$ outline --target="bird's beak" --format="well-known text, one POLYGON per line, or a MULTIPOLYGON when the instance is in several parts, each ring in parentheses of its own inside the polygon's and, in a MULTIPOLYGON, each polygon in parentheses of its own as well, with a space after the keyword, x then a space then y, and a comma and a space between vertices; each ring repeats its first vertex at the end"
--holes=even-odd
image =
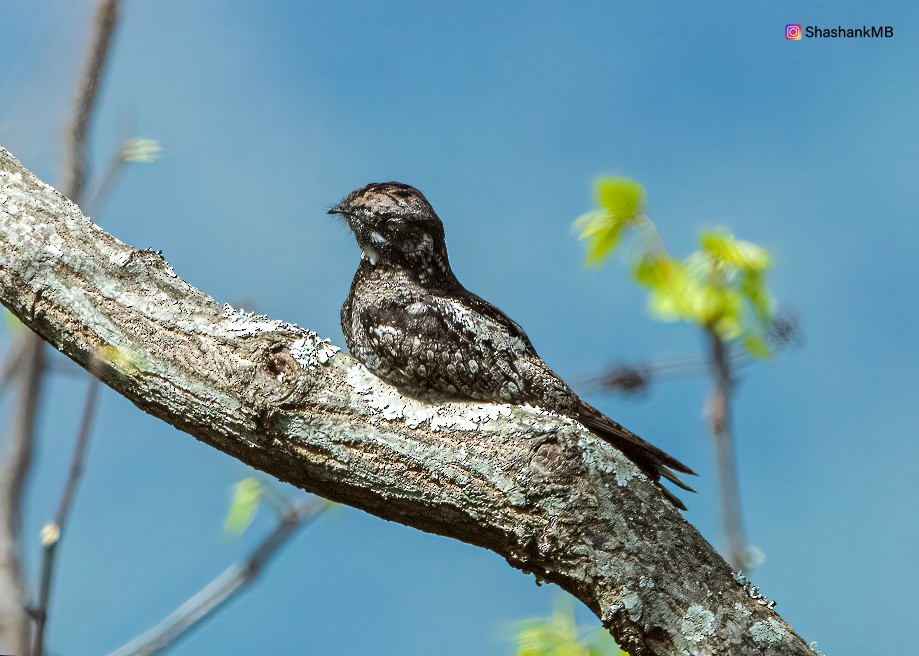
POLYGON ((340 215, 344 214, 343 209, 341 203, 339 203, 328 210, 327 214, 334 215, 340 215))

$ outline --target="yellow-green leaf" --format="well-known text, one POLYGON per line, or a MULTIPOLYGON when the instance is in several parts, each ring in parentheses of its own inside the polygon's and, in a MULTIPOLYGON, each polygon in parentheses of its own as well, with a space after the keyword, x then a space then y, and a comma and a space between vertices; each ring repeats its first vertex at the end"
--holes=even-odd
POLYGON ((639 222, 644 216, 644 190, 638 183, 626 178, 602 178, 595 183, 595 196, 600 209, 586 214, 576 220, 573 227, 581 240, 587 240, 586 264, 593 267, 599 267, 607 260, 618 244, 623 232, 626 228, 639 222))
POLYGON ((741 286, 741 291, 753 308, 758 320, 762 325, 763 330, 767 329, 774 314, 774 302, 765 285, 764 276, 757 272, 749 272, 744 276, 741 286))
POLYGON ((559 603, 550 618, 528 620, 517 625, 516 635, 517 647, 514 656, 612 656, 622 654, 610 635, 601 627, 585 630, 576 624, 573 607, 570 603, 559 603))
POLYGON ((157 159, 162 149, 156 140, 135 138, 127 141, 121 151, 121 156, 125 162, 150 164, 157 159))
POLYGON ((584 215, 575 221, 574 228, 579 234, 579 240, 587 240, 587 251, 585 257, 585 261, 589 266, 596 267, 602 266, 617 245, 625 224, 609 220, 608 216, 604 212, 596 211, 584 215))
POLYGON ((263 493, 262 483, 258 479, 251 477, 247 477, 234 485, 233 498, 227 515, 224 522, 224 528, 225 532, 239 535, 243 533, 253 520, 263 493))
POLYGON ((750 271, 764 271, 771 266, 771 258, 767 250, 753 243, 744 241, 737 241, 736 244, 738 258, 741 263, 741 268, 750 271))
POLYGON ((601 178, 595 184, 595 193, 596 199, 602 210, 615 220, 626 223, 635 221, 645 213, 645 190, 639 183, 628 178, 619 177, 617 178, 601 178))
POLYGON ((757 272, 766 270, 770 265, 770 258, 768 252, 761 247, 750 242, 736 240, 733 235, 726 233, 719 229, 702 233, 700 240, 702 251, 711 257, 715 264, 722 267, 732 267, 739 271, 752 271, 757 272))
POLYGON ((744 347, 747 352, 756 357, 764 359, 769 359, 773 356, 767 344, 764 340, 756 336, 747 333, 743 340, 744 347))
POLYGON ((7 328, 11 333, 15 333, 22 328, 22 324, 16 316, 11 312, 8 309, 4 308, 4 322, 7 328))

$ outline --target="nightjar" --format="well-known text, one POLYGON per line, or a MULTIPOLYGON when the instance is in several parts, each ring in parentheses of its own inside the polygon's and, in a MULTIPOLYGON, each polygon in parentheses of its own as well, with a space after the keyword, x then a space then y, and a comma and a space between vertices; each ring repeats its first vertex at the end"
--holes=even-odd
POLYGON ((662 476, 685 490, 690 490, 674 472, 695 475, 691 469, 621 426, 578 397, 538 356, 524 330, 503 312, 463 287, 452 272, 447 253, 443 224, 421 192, 411 186, 393 182, 371 184, 353 192, 328 212, 343 217, 353 232, 363 254, 341 314, 342 329, 351 354, 377 376, 410 394, 421 396, 433 393, 482 402, 534 405, 573 418, 624 453, 656 484, 676 507, 686 509, 679 499, 659 483, 662 476))

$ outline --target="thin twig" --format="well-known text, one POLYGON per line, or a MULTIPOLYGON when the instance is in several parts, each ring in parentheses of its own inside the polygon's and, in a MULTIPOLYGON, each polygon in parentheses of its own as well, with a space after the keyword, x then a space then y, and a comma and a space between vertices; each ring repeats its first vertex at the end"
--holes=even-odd
POLYGON ((270 534, 256 547, 246 559, 233 565, 181 605, 155 627, 110 653, 109 656, 141 656, 163 653, 200 625, 255 579, 278 549, 301 527, 308 525, 329 507, 329 503, 311 496, 291 506, 289 511, 270 534))
POLYGON ((56 549, 70 514, 82 473, 86 454, 98 405, 98 399, 100 384, 96 378, 90 378, 84 402, 81 420, 66 482, 54 520, 43 528, 41 537, 43 550, 38 605, 35 611, 36 627, 33 654, 37 656, 43 654, 43 644, 55 564, 56 549))
POLYGON ((97 218, 107 203, 116 184, 124 170, 127 163, 123 157, 123 144, 118 146, 117 150, 110 158, 109 163, 98 187, 86 203, 84 208, 87 214, 97 218))
MULTIPOLYGON (((603 391, 633 395, 647 391, 654 382, 665 380, 679 380, 703 375, 710 366, 709 361, 688 357, 614 366, 601 373, 582 377, 577 382, 590 392, 603 391)), ((751 365, 755 360, 745 353, 729 353, 731 368, 735 370, 751 365)))
POLYGON ((11 382, 15 379, 19 372, 19 368, 24 358, 22 349, 14 346, 7 351, 6 356, 0 369, 0 392, 3 392, 11 382))
POLYGON ((63 188, 67 197, 79 204, 86 176, 87 161, 86 146, 87 137, 100 84, 119 9, 119 0, 101 0, 97 11, 89 53, 80 76, 65 151, 64 179, 63 188))
MULTIPOLYGON (((86 176, 87 160, 86 143, 108 53, 118 16, 119 0, 101 0, 97 10, 87 58, 78 81, 71 122, 66 141, 63 188, 66 196, 75 203, 80 204, 86 176)), ((42 533, 42 562, 39 589, 39 602, 35 612, 36 624, 31 653, 35 656, 44 656, 44 639, 47 620, 55 553, 66 517, 73 499, 90 433, 98 389, 94 379, 89 387, 78 437, 71 463, 71 469, 55 522, 45 527, 42 533)))
POLYGON ((18 369, 21 384, 19 397, 13 415, 7 452, 0 475, 0 592, 0 644, 15 655, 27 653, 32 624, 27 611, 28 601, 21 560, 21 519, 23 492, 32 457, 35 424, 43 377, 44 341, 29 330, 23 333, 21 343, 17 348, 21 354, 18 369))
POLYGON ((708 327, 706 331, 709 339, 712 375, 714 379, 714 386, 710 399, 708 409, 711 431, 715 441, 718 476, 720 492, 723 528, 728 545, 728 560, 734 569, 743 570, 752 565, 742 518, 735 445, 731 422, 733 383, 731 360, 726 344, 714 328, 708 327))
POLYGON ((46 373, 64 377, 85 379, 86 372, 71 360, 61 355, 57 351, 51 350, 46 359, 44 367, 46 373))

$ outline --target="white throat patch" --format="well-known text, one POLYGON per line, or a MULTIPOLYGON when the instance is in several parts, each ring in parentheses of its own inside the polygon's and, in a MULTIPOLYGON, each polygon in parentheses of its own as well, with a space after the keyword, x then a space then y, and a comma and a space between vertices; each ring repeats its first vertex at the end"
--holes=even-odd
POLYGON ((373 248, 369 246, 364 246, 361 251, 361 255, 362 259, 367 260, 372 266, 376 266, 379 260, 379 253, 373 248))

